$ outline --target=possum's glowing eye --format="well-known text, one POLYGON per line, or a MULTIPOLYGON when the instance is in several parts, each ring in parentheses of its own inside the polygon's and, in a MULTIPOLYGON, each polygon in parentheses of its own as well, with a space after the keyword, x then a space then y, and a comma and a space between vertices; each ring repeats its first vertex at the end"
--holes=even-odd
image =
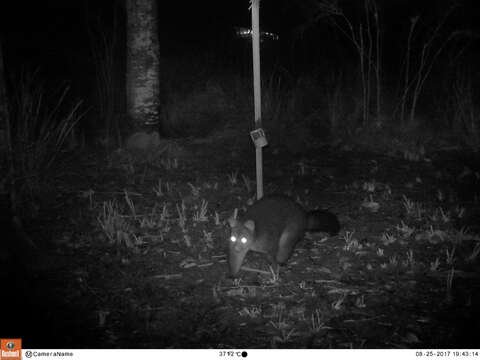
POLYGON ((230 238, 230 239, 232 242, 236 242, 236 237, 232 235, 230 238))
POLYGON ((241 244, 243 244, 247 243, 247 239, 244 237, 242 237, 240 241, 243 243, 241 244))

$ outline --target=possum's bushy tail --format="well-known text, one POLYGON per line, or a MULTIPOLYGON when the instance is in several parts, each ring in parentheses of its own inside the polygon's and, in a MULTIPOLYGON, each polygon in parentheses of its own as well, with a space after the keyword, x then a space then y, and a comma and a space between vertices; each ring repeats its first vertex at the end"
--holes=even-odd
POLYGON ((337 216, 329 211, 323 210, 315 210, 307 212, 307 220, 306 231, 320 231, 329 233, 331 235, 337 235, 340 229, 340 224, 337 216))

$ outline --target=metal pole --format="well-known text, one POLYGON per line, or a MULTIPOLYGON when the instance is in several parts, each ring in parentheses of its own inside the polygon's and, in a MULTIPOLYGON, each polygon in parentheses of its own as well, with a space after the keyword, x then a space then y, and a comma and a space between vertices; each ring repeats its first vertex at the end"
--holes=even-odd
MULTIPOLYGON (((259 14, 259 6, 260 0, 251 0, 252 26, 252 40, 253 62, 253 74, 254 96, 254 108, 255 126, 257 129, 262 127, 261 114, 261 97, 260 66, 260 37, 259 14)), ((257 199, 261 199, 263 196, 263 171, 262 148, 256 145, 256 173, 257 195, 257 199)))

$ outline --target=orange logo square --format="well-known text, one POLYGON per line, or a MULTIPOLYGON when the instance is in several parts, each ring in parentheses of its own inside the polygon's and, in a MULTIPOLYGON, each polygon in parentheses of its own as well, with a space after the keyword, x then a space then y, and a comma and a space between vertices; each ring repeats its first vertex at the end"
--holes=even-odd
POLYGON ((21 339, 0 339, 0 360, 21 360, 21 339))

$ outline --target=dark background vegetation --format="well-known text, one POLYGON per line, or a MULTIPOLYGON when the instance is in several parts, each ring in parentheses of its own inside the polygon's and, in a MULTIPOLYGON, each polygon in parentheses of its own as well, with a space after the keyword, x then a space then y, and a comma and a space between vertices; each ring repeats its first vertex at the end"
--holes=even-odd
MULTIPOLYGON (((35 82, 46 86, 49 92, 66 84, 70 86, 69 97, 85 99, 84 107, 91 110, 80 124, 90 140, 107 125, 105 119, 97 119, 99 108, 109 102, 115 113, 107 116, 120 116, 124 111, 124 15, 120 1, 79 1, 67 2, 50 0, 45 2, 22 1, 2 4, 1 21, 6 66, 11 88, 19 83, 19 74, 36 72, 35 82), (112 67, 107 68, 115 91, 109 99, 99 96, 100 87, 96 79, 102 71, 104 45, 111 46, 112 67)), ((159 7, 159 21, 163 123, 163 134, 172 136, 195 135, 223 126, 224 122, 249 124, 248 112, 240 119, 232 119, 231 107, 243 109, 250 103, 251 48, 249 42, 235 37, 235 27, 249 27, 248 1, 214 1, 209 3, 176 1, 161 3, 159 7), (190 112, 209 113, 198 129, 191 119, 190 133, 174 123, 188 121, 171 115, 189 102, 190 112), (212 102, 212 96, 223 103, 209 109, 193 104, 205 98, 212 102), (206 89, 207 83, 223 93, 210 94, 206 89)), ((318 1, 307 0, 299 2, 285 0, 281 1, 263 1, 261 5, 261 29, 279 34, 279 41, 262 42, 262 63, 264 94, 264 117, 268 131, 274 131, 289 121, 308 127, 317 127, 315 135, 323 137, 332 123, 326 110, 335 95, 336 136, 351 132, 358 127, 358 102, 361 96, 358 54, 352 43, 329 21, 336 17, 318 16, 318 1), (289 115, 279 116, 278 109, 283 107, 289 115)), ((432 44, 433 51, 438 50, 453 32, 462 33, 450 42, 436 59, 419 98, 415 129, 424 125, 430 130, 450 133, 455 106, 453 83, 462 79, 468 80, 469 92, 475 99, 478 82, 478 22, 474 21, 478 13, 474 1, 398 1, 378 1, 382 65, 382 116, 394 123, 403 81, 408 34, 412 17, 419 16, 418 24, 411 45, 411 73, 419 66, 421 49, 431 36, 435 27, 445 20, 432 44)), ((360 22, 365 26, 364 2, 340 0, 339 5, 357 32, 360 22)), ((465 135, 460 131, 456 140, 465 143, 465 135)))

